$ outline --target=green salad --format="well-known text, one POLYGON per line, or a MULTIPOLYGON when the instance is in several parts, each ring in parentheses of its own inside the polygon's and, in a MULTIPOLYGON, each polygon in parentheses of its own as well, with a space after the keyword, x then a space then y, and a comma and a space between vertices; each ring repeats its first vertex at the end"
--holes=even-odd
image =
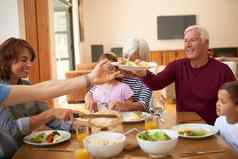
POLYGON ((137 64, 132 61, 126 60, 125 63, 125 65, 130 66, 137 66, 137 64))
POLYGON ((31 138, 31 141, 37 143, 41 143, 45 141, 47 137, 44 133, 39 133, 41 134, 36 135, 31 138))
POLYGON ((138 135, 140 136, 137 136, 141 139, 151 141, 166 141, 171 139, 171 137, 169 137, 166 133, 159 131, 146 131, 144 132, 138 135))

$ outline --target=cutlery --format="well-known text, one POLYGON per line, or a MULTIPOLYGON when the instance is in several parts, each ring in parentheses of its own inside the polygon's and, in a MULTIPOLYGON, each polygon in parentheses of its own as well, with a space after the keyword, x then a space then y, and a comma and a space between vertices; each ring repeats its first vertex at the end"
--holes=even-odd
POLYGON ((74 152, 74 150, 73 149, 69 149, 57 148, 34 148, 31 150, 38 151, 52 151, 65 152, 74 152))
POLYGON ((181 157, 188 157, 196 155, 202 155, 212 153, 221 153, 226 151, 223 149, 219 149, 221 150, 213 150, 203 151, 189 152, 182 152, 180 156, 181 157))
POLYGON ((114 114, 106 114, 92 113, 88 114, 82 113, 76 113, 78 114, 73 114, 74 118, 118 118, 118 116, 114 114))

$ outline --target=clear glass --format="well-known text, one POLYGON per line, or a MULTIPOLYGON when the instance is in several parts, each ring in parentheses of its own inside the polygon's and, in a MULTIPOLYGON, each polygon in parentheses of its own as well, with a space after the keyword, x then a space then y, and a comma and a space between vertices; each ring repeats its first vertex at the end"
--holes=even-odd
POLYGON ((153 114, 158 116, 159 117, 159 121, 163 123, 165 121, 163 116, 165 111, 165 99, 163 95, 160 95, 159 98, 154 98, 153 96, 152 101, 152 112, 153 114))
POLYGON ((77 128, 76 129, 76 138, 78 142, 83 143, 83 140, 87 137, 89 133, 88 128, 87 126, 81 126, 77 128))
POLYGON ((76 150, 75 149, 74 155, 74 159, 90 159, 90 155, 86 149, 84 148, 80 148, 76 150))
POLYGON ((107 103, 97 103, 97 108, 99 112, 105 112, 109 111, 109 107, 107 103))
POLYGON ((145 123, 144 128, 145 130, 154 129, 158 129, 159 127, 159 117, 155 115, 150 115, 145 118, 145 123))

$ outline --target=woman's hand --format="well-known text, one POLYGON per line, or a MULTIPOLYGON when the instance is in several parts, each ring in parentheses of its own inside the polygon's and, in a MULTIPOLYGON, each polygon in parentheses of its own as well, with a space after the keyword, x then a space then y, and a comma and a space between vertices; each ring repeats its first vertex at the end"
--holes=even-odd
POLYGON ((114 72, 112 73, 110 68, 111 66, 110 62, 107 60, 102 60, 104 61, 100 61, 95 67, 88 75, 89 78, 91 83, 94 84, 101 84, 109 81, 116 78, 121 77, 120 71, 114 72))

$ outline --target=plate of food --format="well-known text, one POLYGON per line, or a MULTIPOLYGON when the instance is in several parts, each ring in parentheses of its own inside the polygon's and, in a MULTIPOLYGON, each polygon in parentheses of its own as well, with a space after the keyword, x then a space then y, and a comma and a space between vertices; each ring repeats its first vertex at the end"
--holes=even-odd
POLYGON ((150 115, 149 113, 136 111, 131 111, 133 112, 122 112, 122 119, 123 123, 133 123, 142 122, 144 121, 146 117, 150 115))
POLYGON ((151 62, 141 61, 131 61, 127 59, 125 59, 119 62, 112 62, 111 64, 116 66, 121 69, 129 71, 138 70, 144 70, 148 69, 152 67, 151 64, 152 64, 151 62))
POLYGON ((197 139, 204 138, 215 135, 218 131, 214 126, 206 124, 193 123, 190 123, 186 124, 182 124, 174 126, 173 129, 177 130, 179 136, 185 138, 197 139))
POLYGON ((46 130, 42 131, 32 132, 31 134, 24 137, 24 141, 25 143, 37 146, 43 146, 54 145, 60 143, 61 143, 70 139, 71 138, 71 134, 69 132, 61 130, 46 130))

